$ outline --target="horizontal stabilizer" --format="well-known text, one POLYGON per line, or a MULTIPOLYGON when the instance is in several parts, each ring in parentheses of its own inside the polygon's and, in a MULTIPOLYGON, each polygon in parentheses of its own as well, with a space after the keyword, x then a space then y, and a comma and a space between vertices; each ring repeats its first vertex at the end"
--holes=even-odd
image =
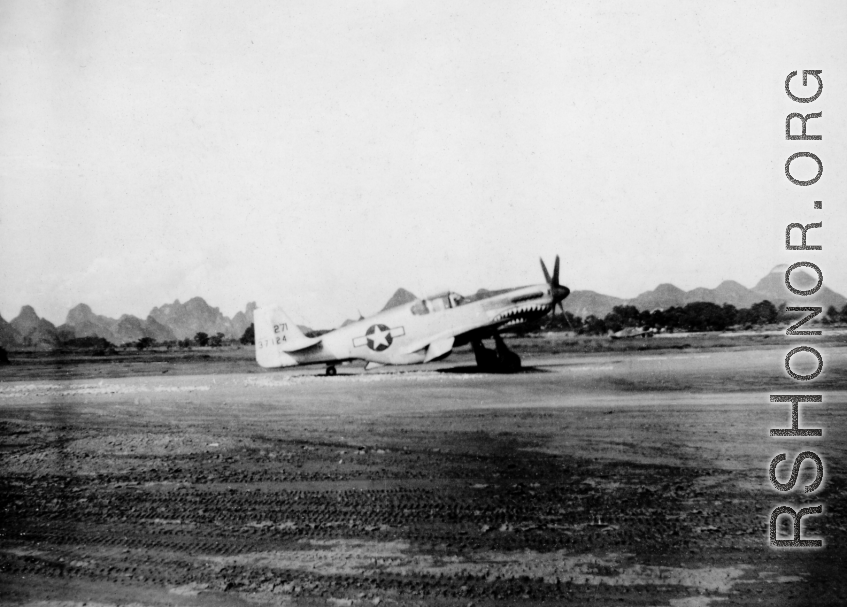
POLYGON ((305 338, 302 340, 285 345, 280 346, 280 350, 287 352, 294 352, 304 350, 316 346, 321 343, 322 339, 321 337, 309 338, 305 338))

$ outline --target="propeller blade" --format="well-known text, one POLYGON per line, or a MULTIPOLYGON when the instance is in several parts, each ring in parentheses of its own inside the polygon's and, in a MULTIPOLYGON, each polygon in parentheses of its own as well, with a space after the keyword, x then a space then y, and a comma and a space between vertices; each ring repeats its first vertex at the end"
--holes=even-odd
POLYGON ((555 287, 559 285, 559 272, 560 260, 558 254, 555 259, 553 274, 552 279, 552 283, 555 287))
POLYGON ((551 278, 545 264, 544 263, 543 259, 540 259, 542 269, 547 283, 551 285, 551 278))

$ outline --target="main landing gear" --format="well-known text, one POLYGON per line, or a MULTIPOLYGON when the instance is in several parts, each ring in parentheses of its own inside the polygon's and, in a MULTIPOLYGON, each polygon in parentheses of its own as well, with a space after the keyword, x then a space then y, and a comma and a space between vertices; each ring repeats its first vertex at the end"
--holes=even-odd
POLYGON ((336 376, 337 372, 336 367, 332 365, 330 365, 326 367, 326 372, 325 372, 327 376, 336 376))
POLYGON ((493 336, 495 343, 495 350, 486 349, 481 340, 472 341, 471 343, 476 359, 478 368, 482 371, 487 372, 513 373, 521 370, 521 359, 517 354, 509 350, 499 334, 495 332, 493 336))

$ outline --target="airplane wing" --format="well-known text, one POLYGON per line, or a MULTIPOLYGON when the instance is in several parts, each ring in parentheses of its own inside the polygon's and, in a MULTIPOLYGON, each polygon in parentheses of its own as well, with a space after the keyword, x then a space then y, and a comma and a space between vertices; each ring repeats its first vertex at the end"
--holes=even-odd
POLYGON ((313 338, 308 338, 304 340, 300 340, 293 342, 291 346, 283 346, 279 348, 285 352, 295 352, 305 350, 313 347, 317 345, 322 341, 322 337, 317 337, 313 338))
POLYGON ((431 351, 427 352, 427 361, 447 353, 451 350, 456 337, 463 335, 474 330, 489 326, 495 326, 506 322, 481 322, 477 321, 463 326, 453 327, 439 333, 427 336, 412 343, 404 348, 404 353, 409 354, 429 347, 431 351))

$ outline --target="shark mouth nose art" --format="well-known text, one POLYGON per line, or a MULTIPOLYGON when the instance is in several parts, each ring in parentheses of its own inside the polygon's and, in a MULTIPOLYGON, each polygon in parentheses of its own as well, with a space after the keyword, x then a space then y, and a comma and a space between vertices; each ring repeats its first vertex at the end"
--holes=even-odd
POLYGON ((505 320, 510 324, 516 324, 527 318, 548 313, 552 306, 548 304, 535 304, 522 306, 503 312, 494 317, 493 322, 500 322, 505 320))

